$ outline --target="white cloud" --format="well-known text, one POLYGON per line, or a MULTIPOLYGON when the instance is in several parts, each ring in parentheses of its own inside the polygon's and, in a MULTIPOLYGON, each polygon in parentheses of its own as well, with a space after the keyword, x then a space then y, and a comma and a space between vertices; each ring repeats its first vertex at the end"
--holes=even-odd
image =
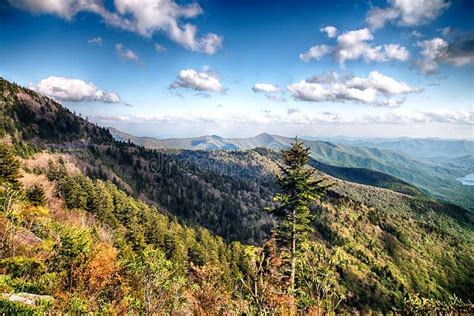
POLYGON ((327 45, 323 44, 321 45, 317 45, 313 46, 305 53, 300 54, 299 57, 302 61, 307 62, 313 59, 319 60, 326 55, 332 52, 333 48, 327 45))
POLYGON ((255 92, 271 93, 275 93, 279 91, 278 87, 277 87, 274 85, 266 83, 256 83, 252 89, 255 92))
POLYGON ((362 58, 367 62, 375 61, 378 62, 384 62, 392 59, 393 60, 405 61, 409 59, 409 53, 405 47, 401 47, 397 44, 392 44, 380 46, 373 46, 367 42, 373 40, 373 35, 368 28, 361 29, 347 32, 341 35, 337 38, 338 44, 334 52, 334 56, 341 66, 345 64, 346 60, 354 60, 362 58))
POLYGON ((390 44, 386 45, 382 45, 384 46, 385 55, 387 59, 391 59, 403 61, 407 61, 410 57, 410 55, 408 51, 405 47, 402 47, 398 44, 390 44))
POLYGON ((375 106, 386 106, 391 107, 398 106, 404 101, 392 98, 391 96, 421 92, 422 90, 391 78, 376 71, 372 71, 366 78, 354 77, 346 75, 338 75, 334 73, 329 75, 317 76, 292 84, 287 87, 295 99, 304 101, 317 102, 338 102, 353 101, 368 104, 375 106), (379 97, 385 97, 384 99, 379 97))
POLYGON ((348 87, 355 88, 363 90, 369 88, 373 88, 382 93, 386 95, 391 95, 413 93, 419 92, 423 91, 419 88, 411 86, 404 82, 395 80, 391 77, 384 75, 377 71, 373 71, 365 78, 355 77, 345 82, 348 87))
POLYGON ((263 93, 268 100, 275 102, 287 102, 286 98, 282 95, 273 95, 276 93, 280 92, 280 89, 276 86, 272 84, 264 83, 256 83, 252 88, 252 90, 256 93, 263 93))
POLYGON ((400 13, 399 11, 393 8, 382 9, 377 7, 375 7, 368 12, 366 18, 366 22, 369 24, 370 28, 374 30, 383 27, 387 21, 390 21, 395 19, 399 17, 400 13))
POLYGON ((292 93, 294 98, 304 101, 319 102, 327 101, 334 102, 338 101, 342 102, 347 101, 359 101, 365 103, 371 103, 375 101, 376 94, 376 90, 372 88, 361 90, 362 89, 348 88, 347 86, 337 83, 328 88, 316 83, 310 83, 304 80, 297 83, 292 84, 287 87, 290 92, 292 93))
POLYGON ((78 12, 88 12, 100 15, 106 24, 139 34, 149 39, 156 32, 164 32, 170 38, 187 49, 208 54, 213 54, 222 47, 223 37, 210 32, 199 39, 197 35, 197 27, 189 23, 181 24, 181 20, 195 17, 203 13, 202 8, 196 3, 181 5, 172 0, 149 0, 145 1, 129 0, 114 0, 115 12, 110 11, 103 5, 103 1, 98 0, 7 0, 11 5, 17 8, 29 11, 34 14, 53 14, 68 20, 72 19, 78 12))
POLYGON ((139 57, 138 56, 135 52, 130 49, 124 47, 123 44, 119 44, 116 44, 116 52, 120 59, 133 61, 137 62, 139 61, 139 57))
POLYGON ((407 61, 410 57, 408 50, 398 44, 393 44, 374 46, 369 42, 373 40, 373 35, 368 28, 364 28, 357 30, 349 31, 338 36, 337 39, 337 45, 333 47, 324 44, 311 47, 308 52, 299 55, 300 59, 306 62, 310 61, 312 58, 318 60, 327 55, 332 53, 333 57, 338 61, 341 66, 344 66, 347 60, 352 60, 363 59, 367 62, 385 62, 391 60, 407 61))
POLYGON ((470 126, 474 124, 474 111, 425 112, 417 111, 401 112, 396 109, 392 110, 385 114, 381 115, 370 115, 348 116, 330 112, 319 112, 309 115, 302 113, 296 109, 291 108, 286 111, 285 115, 267 113, 263 110, 261 115, 250 115, 246 113, 223 114, 218 112, 210 113, 203 115, 199 113, 194 113, 167 115, 144 115, 122 116, 92 116, 91 119, 107 126, 113 122, 138 123, 146 123, 180 125, 197 124, 200 126, 203 124, 232 124, 257 125, 272 124, 282 127, 287 124, 300 126, 316 126, 320 124, 341 125, 405 125, 428 124, 432 123, 437 124, 464 125, 470 126))
POLYGON ((321 30, 319 31, 326 33, 329 38, 333 38, 337 35, 337 31, 338 31, 336 27, 332 26, 327 26, 319 29, 321 30))
POLYGON ((373 48, 366 42, 373 39, 373 36, 367 28, 361 29, 347 32, 341 35, 337 39, 338 45, 335 51, 335 58, 342 66, 346 60, 353 60, 358 59, 362 57, 368 61, 371 60, 376 60, 380 61, 384 58, 380 53, 380 48, 373 48))
POLYGON ((193 69, 186 69, 180 71, 178 75, 178 79, 170 85, 170 88, 187 88, 192 89, 198 91, 209 91, 222 92, 225 90, 219 81, 215 74, 208 71, 204 71, 200 72, 193 69))
POLYGON ((101 46, 103 43, 103 42, 101 37, 97 37, 93 38, 87 41, 89 45, 90 44, 101 46))
POLYGON ((131 15, 132 19, 124 21, 126 28, 127 23, 132 25, 134 31, 148 38, 156 31, 164 31, 173 40, 189 50, 201 52, 211 55, 222 47, 223 37, 213 33, 209 33, 200 38, 197 38, 197 28, 194 24, 187 23, 181 26, 179 20, 183 18, 193 18, 203 13, 202 9, 197 3, 193 3, 185 5, 179 5, 173 0, 150 0, 146 1, 126 0, 115 0, 115 5, 118 12, 121 16, 131 15))
POLYGON ((447 9, 451 6, 451 2, 447 0, 389 0, 389 6, 384 9, 377 7, 374 8, 369 11, 366 17, 366 21, 373 30, 383 27, 388 22, 395 22, 399 25, 404 26, 412 26, 426 24, 432 21, 442 14, 447 9))
POLYGON ((215 52, 223 47, 223 37, 217 35, 213 33, 208 33, 207 35, 203 37, 198 40, 191 46, 190 47, 191 50, 197 51, 205 53, 209 55, 213 55, 215 52))
POLYGON ((44 13, 57 15, 68 20, 72 18, 76 14, 81 11, 93 11, 97 9, 96 6, 98 6, 98 1, 90 0, 75 1, 47 0, 7 0, 11 5, 17 8, 21 9, 26 10, 34 14, 44 14, 44 13))
POLYGON ((163 46, 157 43, 155 43, 154 47, 156 52, 158 53, 165 52, 167 49, 163 46))
POLYGON ((98 101, 108 103, 116 103, 120 102, 119 96, 113 92, 107 92, 98 89, 96 85, 92 83, 88 83, 79 79, 73 79, 62 77, 51 76, 41 80, 37 85, 32 88, 38 92, 51 97, 66 101, 79 102, 83 102, 98 101))
POLYGON ((450 64, 459 67, 474 64, 474 47, 472 44, 474 41, 474 33, 465 34, 451 43, 441 38, 434 38, 418 42, 418 45, 421 49, 420 54, 421 58, 415 62, 421 72, 428 75, 437 73, 438 71, 439 64, 450 64))

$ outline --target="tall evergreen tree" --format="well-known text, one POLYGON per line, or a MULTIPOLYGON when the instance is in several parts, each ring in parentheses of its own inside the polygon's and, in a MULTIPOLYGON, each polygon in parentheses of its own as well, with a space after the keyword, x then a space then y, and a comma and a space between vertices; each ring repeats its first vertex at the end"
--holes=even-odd
POLYGON ((19 168, 19 163, 14 154, 12 150, 12 147, 0 141, 0 185, 3 185, 15 187, 19 186, 18 179, 20 177, 19 168))
POLYGON ((305 148, 302 143, 296 138, 290 149, 282 151, 284 165, 279 165, 281 174, 276 176, 276 180, 281 188, 281 192, 277 193, 274 200, 280 202, 279 207, 273 210, 274 214, 278 216, 281 220, 276 230, 276 236, 281 246, 289 252, 290 270, 288 289, 292 296, 295 292, 295 280, 297 255, 300 249, 301 244, 306 241, 308 233, 313 231, 311 224, 313 216, 310 207, 315 201, 321 198, 329 186, 322 183, 325 179, 314 180, 314 169, 307 166, 309 159, 309 152, 310 148, 305 148))
POLYGON ((35 184, 25 192, 28 198, 32 205, 37 206, 43 206, 46 204, 46 200, 45 193, 42 186, 39 184, 35 184))

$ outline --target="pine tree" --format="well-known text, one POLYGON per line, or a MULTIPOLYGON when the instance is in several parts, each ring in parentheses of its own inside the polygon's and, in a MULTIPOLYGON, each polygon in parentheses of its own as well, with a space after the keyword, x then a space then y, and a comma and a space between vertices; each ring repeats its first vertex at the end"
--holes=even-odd
POLYGON ((315 169, 306 166, 309 160, 309 152, 310 148, 303 147, 303 142, 299 142, 297 137, 291 148, 282 152, 284 164, 279 166, 281 174, 276 177, 276 182, 280 185, 282 191, 275 196, 274 200, 280 202, 279 207, 273 211, 281 220, 275 232, 280 245, 289 252, 290 266, 290 271, 288 289, 289 293, 294 295, 295 289, 296 259, 301 246, 307 239, 307 234, 313 231, 311 224, 313 217, 310 207, 314 202, 322 197, 329 185, 325 185, 322 183, 325 179, 314 180, 314 176, 315 169))
POLYGON ((41 185, 36 184, 27 190, 26 194, 28 198, 32 205, 37 206, 44 206, 46 203, 46 199, 44 191, 41 185))
POLYGON ((4 143, 0 142, 0 185, 5 185, 15 187, 19 186, 18 179, 20 177, 19 170, 19 163, 15 157, 10 146, 4 143))

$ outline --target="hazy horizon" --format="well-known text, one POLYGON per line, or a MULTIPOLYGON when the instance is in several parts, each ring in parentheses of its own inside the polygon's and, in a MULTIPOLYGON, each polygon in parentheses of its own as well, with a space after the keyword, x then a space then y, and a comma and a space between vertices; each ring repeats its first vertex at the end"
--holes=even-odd
POLYGON ((474 141, 474 138, 464 138, 442 137, 435 137, 431 136, 423 137, 415 137, 407 135, 395 136, 390 137, 390 136, 383 137, 379 136, 358 136, 338 134, 319 134, 321 135, 301 134, 301 133, 292 135, 266 132, 266 131, 253 134, 252 133, 243 136, 239 135, 240 136, 225 135, 213 133, 203 134, 193 134, 178 136, 162 136, 164 135, 150 133, 150 131, 145 129, 144 133, 138 133, 128 132, 119 128, 104 125, 105 128, 114 128, 119 131, 138 137, 145 137, 159 139, 184 138, 196 138, 210 136, 216 136, 224 138, 248 138, 255 137, 262 134, 268 134, 274 136, 279 136, 291 138, 296 136, 299 138, 313 138, 326 139, 334 138, 332 139, 343 138, 356 140, 361 139, 370 140, 381 139, 385 140, 406 139, 440 140, 447 141, 474 141))

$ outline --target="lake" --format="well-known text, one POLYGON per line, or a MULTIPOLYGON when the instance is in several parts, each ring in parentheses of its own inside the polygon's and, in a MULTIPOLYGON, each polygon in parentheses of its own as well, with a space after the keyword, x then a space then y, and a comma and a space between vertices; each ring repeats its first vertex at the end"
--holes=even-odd
POLYGON ((464 185, 474 186, 474 172, 473 174, 469 174, 463 177, 456 179, 459 181, 464 185))

